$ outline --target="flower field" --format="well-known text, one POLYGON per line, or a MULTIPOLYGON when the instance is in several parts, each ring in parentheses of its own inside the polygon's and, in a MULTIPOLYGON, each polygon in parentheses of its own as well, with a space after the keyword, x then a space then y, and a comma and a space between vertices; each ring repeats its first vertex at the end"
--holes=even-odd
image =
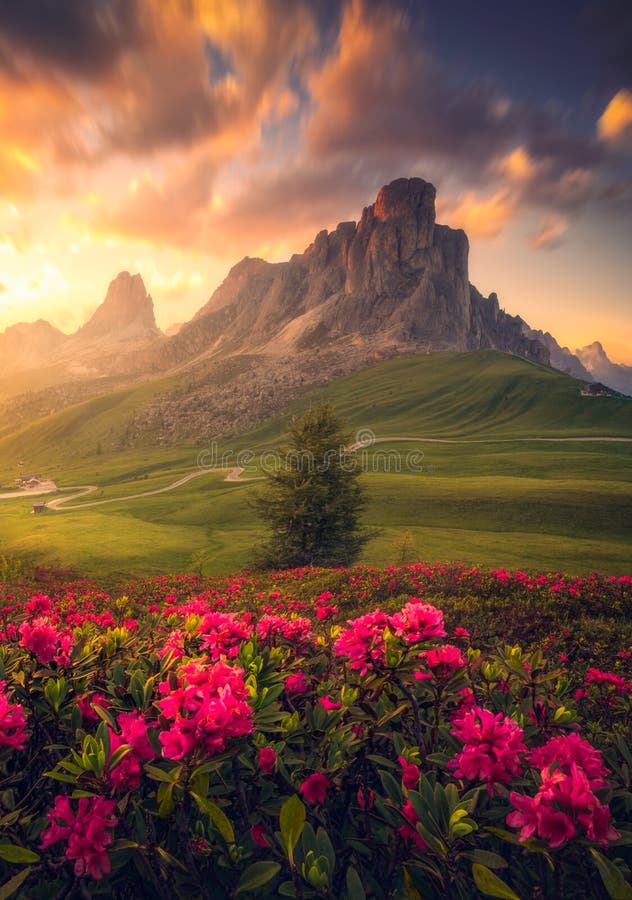
POLYGON ((167 576, 104 588, 85 580, 66 580, 63 573, 41 573, 38 583, 0 586, 0 898, 232 898, 247 897, 398 898, 632 898, 632 578, 596 575, 581 579, 560 575, 421 564, 391 568, 310 569, 226 578, 167 576))

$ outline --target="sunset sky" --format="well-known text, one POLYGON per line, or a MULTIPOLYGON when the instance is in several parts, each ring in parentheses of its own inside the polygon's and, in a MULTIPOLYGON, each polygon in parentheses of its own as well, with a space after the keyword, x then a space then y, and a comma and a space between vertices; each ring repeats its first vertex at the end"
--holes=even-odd
POLYGON ((419 176, 437 185, 439 221, 465 229, 470 239, 470 279, 483 292, 497 291, 502 305, 572 348, 600 339, 613 360, 632 364, 632 3, 628 0, 536 0, 522 5, 501 0, 381 0, 2 0, 0 7, 0 327, 44 317, 67 333, 78 327, 104 298, 109 281, 121 270, 140 271, 153 298, 160 327, 187 320, 204 303, 232 265, 245 255, 281 260, 303 250, 321 228, 358 217, 382 184, 401 176, 419 176))

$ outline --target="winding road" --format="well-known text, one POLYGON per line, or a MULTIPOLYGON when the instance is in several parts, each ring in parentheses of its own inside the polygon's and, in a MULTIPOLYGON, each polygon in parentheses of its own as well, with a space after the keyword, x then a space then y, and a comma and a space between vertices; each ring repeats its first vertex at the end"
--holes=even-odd
MULTIPOLYGON (((109 504, 129 501, 172 491, 202 476, 224 471, 228 473, 225 478, 224 482, 239 483, 260 480, 259 476, 243 478, 244 467, 236 466, 231 468, 205 468, 194 471, 163 487, 143 492, 117 497, 90 501, 86 503, 67 505, 72 502, 99 491, 99 487, 94 485, 77 485, 65 488, 59 488, 52 482, 46 482, 42 489, 15 491, 0 494, 0 500, 18 498, 40 496, 58 491, 73 492, 67 496, 57 498, 47 503, 47 509, 58 511, 69 511, 109 504)), ((595 443, 613 442, 632 443, 632 438, 607 436, 585 437, 547 437, 459 439, 398 436, 377 437, 369 432, 366 437, 349 446, 348 451, 367 449, 376 444, 383 443, 483 444, 490 443, 525 443, 530 442, 571 443, 582 442, 595 443)))

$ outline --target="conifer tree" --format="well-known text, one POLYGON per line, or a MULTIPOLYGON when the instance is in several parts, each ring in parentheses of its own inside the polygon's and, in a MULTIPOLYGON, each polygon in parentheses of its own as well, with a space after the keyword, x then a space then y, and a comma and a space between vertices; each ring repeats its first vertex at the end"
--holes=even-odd
POLYGON ((355 452, 349 449, 351 439, 331 404, 322 402, 308 408, 303 416, 292 420, 289 430, 287 447, 277 455, 277 464, 266 473, 267 485, 254 502, 255 508, 270 530, 268 538, 258 555, 257 564, 263 568, 281 568, 308 565, 330 566, 345 565, 353 562, 369 536, 360 526, 359 517, 365 503, 359 482, 360 468, 355 452))

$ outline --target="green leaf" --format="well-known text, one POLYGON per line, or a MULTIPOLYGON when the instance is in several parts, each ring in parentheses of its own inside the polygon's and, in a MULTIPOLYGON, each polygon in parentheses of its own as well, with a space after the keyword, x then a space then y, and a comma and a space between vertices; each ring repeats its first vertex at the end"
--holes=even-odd
POLYGON ((355 868, 350 865, 346 873, 346 884, 348 900, 365 900, 366 895, 360 878, 355 868))
POLYGON ((467 853, 466 856, 474 862, 493 869, 507 868, 508 864, 507 861, 499 854, 484 850, 476 849, 467 853))
POLYGON ((333 874, 335 867, 336 858, 335 851, 327 832, 324 828, 319 826, 316 833, 316 837, 317 853, 325 857, 329 865, 329 872, 333 874))
POLYGON ((34 863, 38 862, 40 858, 38 854, 26 848, 17 845, 7 844, 0 844, 0 859, 10 863, 34 863))
POLYGON ((31 871, 31 866, 14 875, 11 879, 0 886, 0 900, 7 900, 15 894, 15 893, 27 879, 31 871))
POLYGON ((281 868, 279 864, 273 861, 260 861, 252 864, 245 870, 241 877, 237 886, 236 893, 238 894, 258 889, 269 882, 277 875, 281 868))
POLYGON ((191 796, 199 806, 200 810, 208 815, 215 826, 227 843, 235 843, 235 838, 234 831, 231 822, 219 806, 207 798, 202 797, 192 792, 191 796))
POLYGON ((293 850, 302 833, 305 824, 306 816, 305 806, 295 793, 282 804, 280 812, 280 826, 282 839, 290 860, 293 863, 293 850))
POLYGON ((608 859, 596 850, 590 847, 590 852, 594 859, 597 865, 605 888, 609 895, 614 900, 632 900, 632 887, 625 879, 615 863, 608 859))
MULTIPOLYGON (((146 773, 151 779, 170 784, 174 784, 178 777, 173 775, 175 774, 166 772, 158 767, 146 764, 144 768, 146 773)), ((174 771, 180 772, 179 769, 174 771)))
POLYGON ((517 894, 503 881, 488 868, 478 863, 472 864, 472 874, 477 888, 485 895, 506 900, 520 900, 517 894))

